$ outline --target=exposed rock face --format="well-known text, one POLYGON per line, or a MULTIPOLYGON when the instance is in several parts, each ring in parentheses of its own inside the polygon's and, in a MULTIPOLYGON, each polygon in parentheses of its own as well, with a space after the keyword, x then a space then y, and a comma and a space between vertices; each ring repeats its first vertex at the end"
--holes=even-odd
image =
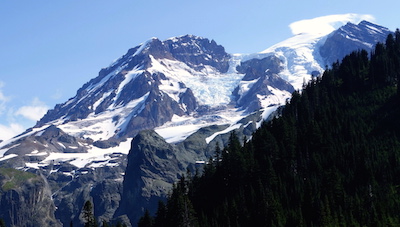
POLYGON ((186 163, 180 163, 179 149, 173 145, 166 143, 165 140, 153 131, 146 130, 139 133, 132 142, 132 146, 128 158, 128 163, 124 177, 123 190, 123 199, 116 215, 127 214, 132 223, 137 223, 138 219, 143 213, 145 209, 149 209, 154 214, 158 201, 164 199, 179 175, 185 172, 186 163))
POLYGON ((291 93, 295 90, 292 85, 277 75, 282 69, 281 63, 280 59, 275 56, 269 56, 262 59, 252 59, 241 63, 237 68, 238 72, 245 74, 241 82, 247 82, 247 88, 244 92, 240 86, 235 89, 233 93, 237 98, 237 105, 245 109, 249 112, 253 112, 262 108, 259 97, 260 95, 266 97, 274 93, 269 89, 273 88, 282 91, 286 91, 291 93))
POLYGON ((101 221, 103 220, 108 221, 112 220, 115 212, 119 205, 121 199, 122 187, 122 177, 121 172, 123 172, 120 167, 113 168, 111 167, 103 167, 94 169, 88 168, 78 169, 74 171, 75 176, 65 176, 62 172, 58 174, 54 174, 50 176, 52 182, 57 182, 58 184, 53 186, 58 188, 58 190, 53 189, 54 193, 54 202, 58 208, 55 212, 56 217, 65 225, 67 225, 71 222, 76 226, 80 226, 84 223, 80 216, 83 207, 86 201, 91 201, 94 206, 94 215, 101 221))
POLYGON ((169 48, 169 50, 173 57, 178 60, 184 62, 192 67, 197 70, 202 70, 206 64, 215 68, 222 73, 226 73, 229 67, 229 63, 230 55, 226 53, 224 47, 216 44, 215 40, 209 41, 208 39, 204 39, 190 35, 187 35, 179 38, 179 42, 176 42, 176 40, 172 39, 165 41, 165 43, 169 48))
POLYGON ((61 226, 61 222, 57 221, 54 215, 55 207, 52 201, 50 188, 48 186, 46 180, 42 177, 34 174, 16 170, 14 169, 8 169, 0 168, 0 182, 1 186, 0 191, 0 215, 5 221, 7 226, 23 227, 46 226, 61 226))
POLYGON ((185 114, 178 103, 170 97, 166 95, 160 95, 159 92, 150 92, 148 99, 153 101, 145 103, 141 112, 130 120, 125 130, 119 135, 126 137, 132 137, 136 135, 139 131, 159 126, 171 120, 174 114, 181 116, 185 114))

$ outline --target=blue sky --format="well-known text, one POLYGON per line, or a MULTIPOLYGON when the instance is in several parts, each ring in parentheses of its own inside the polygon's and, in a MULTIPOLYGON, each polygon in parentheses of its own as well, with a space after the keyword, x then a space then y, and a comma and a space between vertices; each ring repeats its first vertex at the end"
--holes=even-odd
POLYGON ((252 53, 261 51, 280 41, 288 38, 292 35, 289 25, 293 22, 327 15, 351 13, 372 15, 377 23, 393 30, 400 26, 399 2, 383 0, 379 1, 351 1, 347 0, 325 1, 276 1, 254 0, 243 1, 213 0, 172 0, 166 1, 144 0, 118 0, 114 1, 96 0, 15 0, 11 1, 1 0, 0 4, 0 140, 5 139, 30 127, 49 109, 58 103, 62 103, 73 97, 81 86, 92 78, 96 77, 100 69, 107 66, 114 60, 125 54, 127 50, 153 37, 157 37, 162 40, 175 36, 190 34, 213 39, 219 44, 223 45, 228 53, 252 53))

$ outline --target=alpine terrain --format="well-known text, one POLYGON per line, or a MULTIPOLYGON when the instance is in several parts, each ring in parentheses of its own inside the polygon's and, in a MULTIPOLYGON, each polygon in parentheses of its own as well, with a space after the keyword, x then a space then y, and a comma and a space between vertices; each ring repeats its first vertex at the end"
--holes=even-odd
POLYGON ((250 54, 230 54, 213 40, 190 35, 161 40, 153 38, 131 49, 109 66, 100 70, 98 76, 83 85, 71 99, 54 107, 33 127, 20 135, 0 143, 0 166, 8 171, 0 171, 0 194, 1 214, 8 226, 35 226, 41 221, 40 226, 66 226, 72 223, 78 226, 84 222, 83 207, 86 201, 92 201, 94 216, 101 220, 123 223, 134 226, 147 208, 154 214, 159 200, 164 200, 173 185, 188 169, 193 172, 213 157, 216 146, 225 146, 228 142, 230 133, 234 130, 240 139, 249 139, 262 122, 278 114, 280 107, 290 99, 293 92, 301 89, 311 78, 320 76, 326 68, 354 50, 363 49, 371 51, 377 42, 384 42, 390 32, 387 28, 365 21, 356 24, 348 23, 329 33, 299 34, 258 53, 250 54), (46 217, 32 219, 32 210, 38 211, 37 217, 46 217), (12 182, 19 175, 26 181, 12 182))

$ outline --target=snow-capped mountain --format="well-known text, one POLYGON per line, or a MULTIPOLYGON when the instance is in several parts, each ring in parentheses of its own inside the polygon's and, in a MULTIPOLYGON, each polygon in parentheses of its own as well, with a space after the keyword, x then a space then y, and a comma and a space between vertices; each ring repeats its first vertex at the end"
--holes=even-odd
POLYGON ((119 200, 126 195, 146 198, 160 197, 168 191, 174 177, 184 172, 186 168, 208 160, 217 141, 222 146, 231 130, 238 130, 241 135, 249 136, 273 112, 289 100, 293 91, 299 89, 313 77, 321 75, 324 68, 354 50, 361 48, 371 50, 377 41, 383 42, 390 31, 385 28, 362 20, 358 25, 349 23, 329 33, 300 33, 261 52, 253 54, 230 54, 213 40, 190 35, 171 38, 163 41, 153 38, 133 48, 106 68, 102 69, 97 77, 91 80, 78 90, 76 96, 52 109, 32 128, 12 139, 0 143, 0 165, 32 171, 37 171, 46 176, 50 184, 55 204, 58 208, 56 215, 64 224, 71 220, 78 221, 80 207, 75 205, 88 197, 97 198, 100 207, 97 215, 108 219, 125 213, 122 208, 118 210, 119 200), (126 183, 129 179, 124 178, 132 139, 139 134, 140 141, 132 141, 131 157, 141 157, 134 161, 136 174, 131 180, 139 183, 126 183), (136 185, 135 192, 121 190, 123 180, 127 185, 136 185), (163 140, 171 144, 158 147, 150 142, 163 140), (92 189, 104 196, 96 197, 92 189), (117 187, 117 192, 110 192, 117 187), (149 167, 149 163, 157 167, 149 167), (160 188, 151 189, 155 185, 160 188))
MULTIPOLYGON (((226 53, 223 47, 208 39, 192 36, 183 36, 161 41, 154 38, 134 48, 107 68, 101 70, 98 77, 90 81, 79 90, 76 96, 65 103, 58 105, 41 119, 35 127, 38 128, 47 125, 55 125, 70 135, 95 141, 97 146, 103 147, 115 145, 102 142, 119 140, 135 136, 140 130, 156 128, 174 120, 180 121, 191 119, 189 123, 193 125, 200 120, 205 124, 209 122, 215 124, 213 118, 219 115, 218 121, 224 123, 232 121, 220 113, 229 107, 229 111, 238 117, 242 116, 243 112, 252 112, 262 106, 256 104, 250 109, 237 102, 247 95, 253 81, 259 79, 260 75, 252 75, 252 79, 244 78, 246 73, 243 68, 240 72, 235 68, 241 64, 240 60, 226 53), (235 97, 232 96, 232 91, 240 85, 235 97)), ((264 70, 268 68, 276 68, 270 75, 270 87, 274 88, 273 80, 286 86, 281 88, 281 94, 275 99, 281 102, 270 102, 276 104, 283 104, 293 90, 289 84, 275 75, 282 63, 278 59, 269 57, 263 61, 267 63, 264 70)), ((268 97, 264 94, 263 99, 272 98, 273 94, 269 92, 268 97)), ((258 97, 252 97, 257 102, 258 97)))

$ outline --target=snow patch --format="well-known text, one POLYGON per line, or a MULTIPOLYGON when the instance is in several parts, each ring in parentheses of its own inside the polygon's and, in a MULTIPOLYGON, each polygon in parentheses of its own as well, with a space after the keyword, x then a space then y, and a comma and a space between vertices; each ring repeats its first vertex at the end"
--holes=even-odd
POLYGON ((130 149, 131 141, 127 140, 128 141, 122 142, 117 146, 105 149, 98 148, 91 145, 87 153, 50 153, 48 157, 35 165, 42 166, 46 166, 52 163, 68 162, 73 165, 79 168, 87 167, 91 167, 96 168, 94 167, 111 166, 116 166, 119 164, 110 162, 114 159, 110 157, 110 155, 116 153, 128 154, 130 149))
POLYGON ((10 154, 5 156, 4 155, 1 159, 0 157, 0 162, 3 161, 13 158, 19 156, 16 154, 10 154))
POLYGON ((324 62, 318 51, 314 51, 319 46, 319 41, 326 37, 319 34, 312 34, 306 33, 295 36, 277 44, 261 52, 261 54, 274 55, 281 59, 284 70, 278 74, 283 79, 290 83, 297 90, 301 90, 304 83, 307 83, 311 78, 311 74, 313 71, 324 72, 323 68, 324 62))
POLYGON ((32 151, 30 154, 26 154, 26 156, 43 156, 47 155, 47 152, 40 152, 37 150, 32 151))
POLYGON ((174 115, 171 121, 166 123, 162 126, 155 128, 155 131, 161 136, 169 143, 176 143, 184 140, 192 134, 201 128, 213 125, 217 125, 234 124, 240 120, 245 116, 244 110, 239 111, 238 109, 224 109, 220 110, 210 111, 210 113, 201 117, 196 118, 192 116, 181 116, 174 115))
POLYGON ((113 136, 120 131, 125 127, 125 123, 130 120, 130 116, 133 116, 139 113, 143 109, 143 104, 147 98, 149 94, 149 92, 145 94, 145 95, 138 99, 133 100, 124 106, 123 105, 117 106, 111 106, 105 111, 98 114, 92 113, 86 118, 78 121, 71 121, 64 125, 62 121, 58 122, 52 122, 58 127, 65 132, 69 134, 74 136, 93 139, 94 141, 101 140, 105 140, 113 136))
POLYGON ((205 139, 207 144, 209 144, 215 137, 219 135, 228 133, 236 129, 241 128, 239 127, 243 124, 237 123, 239 124, 235 124, 228 127, 227 129, 217 132, 210 136, 205 139))
POLYGON ((291 93, 289 92, 280 90, 270 86, 267 86, 268 89, 271 93, 271 95, 264 96, 262 95, 257 94, 257 98, 258 98, 261 104, 261 105, 264 109, 269 107, 272 106, 276 105, 278 106, 286 104, 287 101, 290 100, 291 96, 291 93))

